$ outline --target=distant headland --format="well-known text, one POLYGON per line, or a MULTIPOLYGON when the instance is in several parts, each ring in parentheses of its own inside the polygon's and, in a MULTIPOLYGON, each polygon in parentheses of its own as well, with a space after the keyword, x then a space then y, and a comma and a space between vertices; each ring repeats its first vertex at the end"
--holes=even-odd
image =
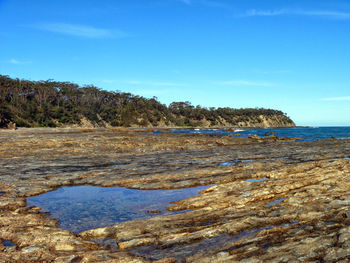
POLYGON ((29 127, 204 127, 253 127, 257 128, 278 127, 295 127, 295 123, 282 111, 272 109, 256 108, 249 108, 237 109, 226 107, 221 108, 194 106, 189 102, 174 102, 167 106, 159 102, 156 97, 150 99, 128 93, 117 91, 113 92, 103 90, 91 85, 81 87, 76 84, 68 82, 59 82, 51 80, 43 81, 34 81, 15 79, 0 74, 0 128, 29 127))

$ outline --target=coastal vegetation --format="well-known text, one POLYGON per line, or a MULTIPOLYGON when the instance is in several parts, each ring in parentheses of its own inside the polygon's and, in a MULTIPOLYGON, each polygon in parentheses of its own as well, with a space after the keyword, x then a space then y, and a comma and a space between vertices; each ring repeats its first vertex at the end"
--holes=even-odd
POLYGON ((19 127, 51 127, 91 125, 97 127, 119 126, 128 127, 168 127, 172 126, 179 127, 206 127, 223 126, 230 127, 234 126, 241 127, 278 127, 295 126, 294 122, 282 111, 272 109, 256 108, 235 109, 227 107, 221 108, 194 106, 189 102, 174 102, 167 106, 159 102, 156 97, 150 99, 124 92, 102 90, 92 85, 82 86, 68 82, 60 82, 52 80, 42 81, 35 81, 16 79, 0 74, 0 127, 4 127, 10 123, 14 123, 19 127))

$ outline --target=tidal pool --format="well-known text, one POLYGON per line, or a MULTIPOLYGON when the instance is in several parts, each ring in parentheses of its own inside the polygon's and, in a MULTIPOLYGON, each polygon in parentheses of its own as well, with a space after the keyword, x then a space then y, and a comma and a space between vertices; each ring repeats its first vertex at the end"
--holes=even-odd
POLYGON ((267 203, 266 207, 270 207, 274 205, 280 205, 283 200, 286 200, 286 198, 282 198, 277 200, 271 201, 268 205, 267 203))
POLYGON ((218 165, 224 166, 228 166, 235 165, 242 163, 246 163, 253 162, 253 160, 240 160, 238 159, 236 160, 223 162, 218 165))
POLYGON ((258 178, 250 179, 244 180, 247 182, 261 182, 267 180, 266 176, 265 178, 257 179, 258 178))
POLYGON ((58 220, 61 228, 66 229, 74 233, 78 233, 90 229, 108 226, 127 221, 147 218, 155 216, 181 213, 181 211, 167 211, 166 208, 171 201, 178 201, 199 194, 200 191, 211 186, 203 186, 190 188, 170 190, 141 190, 129 189, 121 187, 105 187, 83 186, 74 186, 61 188, 41 195, 27 198, 27 205, 41 207, 43 212, 50 212, 50 217, 58 220))
POLYGON ((1 239, 2 244, 7 247, 17 246, 16 245, 15 243, 14 245, 14 243, 10 241, 5 239, 1 239))

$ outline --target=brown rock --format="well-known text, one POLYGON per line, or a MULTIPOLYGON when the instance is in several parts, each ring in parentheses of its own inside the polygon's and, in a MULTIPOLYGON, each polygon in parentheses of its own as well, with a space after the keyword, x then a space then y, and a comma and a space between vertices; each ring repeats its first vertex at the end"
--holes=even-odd
POLYGON ((171 134, 144 135, 131 129, 20 129, 9 136, 8 132, 0 131, 0 187, 4 193, 0 194, 0 238, 16 243, 16 247, 0 245, 0 259, 7 262, 146 262, 159 260, 165 262, 245 262, 345 262, 350 256, 349 214, 350 194, 350 160, 344 159, 350 156, 350 140, 331 140, 307 142, 271 140, 228 137, 216 134, 176 135, 171 134), (58 227, 58 222, 37 209, 26 208, 26 197, 40 194, 62 187, 73 185, 120 186, 145 190, 160 189, 171 189, 207 185, 208 189, 187 199, 175 200, 168 207, 168 211, 182 211, 183 213, 125 222, 102 228, 85 231, 77 236, 58 227), (94 239, 112 239, 126 252, 97 245, 94 239), (232 162, 232 165, 220 165, 224 162, 232 162))
POLYGON ((7 129, 12 130, 16 130, 17 128, 16 123, 10 122, 9 122, 7 126, 7 129))

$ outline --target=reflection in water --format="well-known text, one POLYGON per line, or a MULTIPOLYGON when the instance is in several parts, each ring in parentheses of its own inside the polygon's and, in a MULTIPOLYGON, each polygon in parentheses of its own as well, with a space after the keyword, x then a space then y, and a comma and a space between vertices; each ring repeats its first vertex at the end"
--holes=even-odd
POLYGON ((7 247, 17 246, 16 245, 15 243, 14 245, 14 243, 10 241, 5 239, 1 239, 2 244, 7 247))
POLYGON ((246 182, 261 182, 267 180, 266 176, 265 178, 257 179, 247 179, 246 182))
POLYGON ((30 206, 36 206, 41 207, 43 211, 51 213, 51 217, 59 220, 59 224, 61 228, 69 230, 74 233, 78 233, 90 229, 112 225, 122 222, 127 221, 147 218, 159 215, 168 215, 182 212, 170 211, 165 210, 169 202, 181 200, 196 195, 202 190, 208 188, 208 186, 171 190, 140 190, 128 189, 121 187, 112 187, 74 186, 63 188, 37 196, 28 198, 26 203, 30 206), (157 213, 147 213, 150 211, 157 211, 157 213))
POLYGON ((242 160, 238 159, 236 160, 223 162, 218 165, 225 166, 236 165, 242 163, 248 163, 253 161, 251 160, 242 160))
POLYGON ((345 160, 350 160, 350 158, 349 158, 345 157, 347 158, 338 158, 328 159, 328 161, 333 162, 331 161, 345 160))
POLYGON ((266 205, 266 207, 270 207, 274 205, 280 205, 283 200, 286 200, 286 198, 283 198, 273 201, 266 205))

